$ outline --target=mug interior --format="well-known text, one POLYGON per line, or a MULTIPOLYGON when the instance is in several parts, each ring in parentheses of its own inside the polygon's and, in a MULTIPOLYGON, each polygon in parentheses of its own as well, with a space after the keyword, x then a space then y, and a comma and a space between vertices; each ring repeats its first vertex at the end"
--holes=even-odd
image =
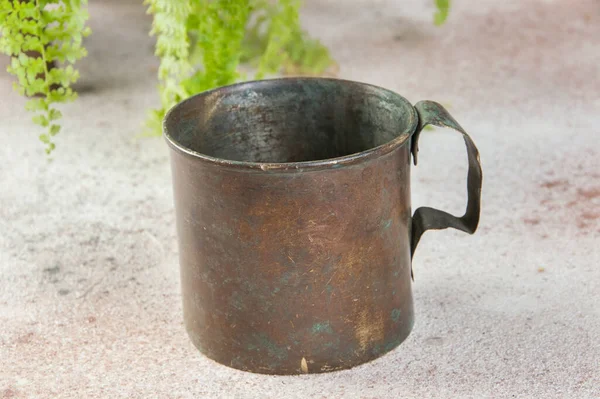
POLYGON ((359 153, 387 143, 401 136, 407 137, 415 130, 417 122, 414 109, 408 101, 396 93, 371 85, 335 79, 315 78, 284 78, 243 83, 227 86, 196 95, 174 106, 165 118, 164 125, 165 135, 170 142, 185 151, 223 160, 259 163, 286 163, 325 160, 359 153))

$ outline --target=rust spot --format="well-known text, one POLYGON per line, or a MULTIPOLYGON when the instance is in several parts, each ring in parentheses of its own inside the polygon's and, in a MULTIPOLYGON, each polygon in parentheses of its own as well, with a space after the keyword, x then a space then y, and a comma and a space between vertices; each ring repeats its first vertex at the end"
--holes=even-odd
POLYGON ((2 398, 11 398, 16 397, 17 393, 17 392, 9 388, 7 389, 5 389, 2 393, 2 398))
POLYGON ((256 234, 254 230, 250 224, 245 220, 241 220, 239 224, 239 237, 242 242, 248 242, 254 239, 256 234))
POLYGON ((582 219, 587 220, 594 220, 600 218, 600 211, 599 213, 595 212, 591 212, 585 211, 587 212, 584 212, 580 215, 582 219))
POLYGON ((543 267, 538 267, 537 271, 540 273, 541 273, 545 272, 545 268, 543 267))
POLYGON ((35 334, 32 332, 30 332, 17 338, 15 342, 18 344, 26 344, 31 343, 35 334))
MULTIPOLYGON (((573 165, 571 154, 565 154, 565 161, 558 163, 563 166, 560 170, 556 169, 557 162, 553 162, 551 168, 546 173, 546 180, 540 183, 538 192, 540 207, 521 220, 524 224, 530 226, 539 226, 543 225, 556 226, 574 226, 580 235, 588 235, 596 231, 599 225, 600 215, 597 202, 600 198, 600 186, 597 180, 600 175, 596 172, 597 166, 593 163, 598 158, 593 151, 588 151, 591 156, 590 159, 592 163, 584 162, 581 157, 574 157, 579 160, 573 165), (563 170, 572 172, 567 176, 558 172, 563 170)), ((541 238, 548 238, 547 233, 537 231, 541 238)))
POLYGON ((552 180, 544 182, 540 184, 540 187, 549 189, 558 188, 566 188, 569 184, 567 180, 558 179, 556 180, 552 180))
POLYGON ((588 189, 584 189, 580 188, 577 191, 579 201, 580 200, 590 200, 595 198, 600 197, 600 187, 593 187, 595 188, 588 189))
POLYGON ((540 219, 538 218, 524 218, 523 221, 525 224, 532 225, 536 225, 540 224, 540 219))
POLYGON ((89 316, 87 319, 88 323, 95 323, 96 321, 96 317, 92 316, 89 316))

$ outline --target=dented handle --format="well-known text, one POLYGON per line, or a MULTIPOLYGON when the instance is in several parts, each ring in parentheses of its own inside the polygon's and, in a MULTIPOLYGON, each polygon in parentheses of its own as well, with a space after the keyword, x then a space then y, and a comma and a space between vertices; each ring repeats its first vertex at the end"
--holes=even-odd
POLYGON ((413 155, 415 165, 417 164, 418 144, 418 139, 425 126, 430 125, 450 128, 462 134, 467 148, 469 166, 467 183, 468 201, 465 214, 460 218, 440 210, 428 207, 420 207, 414 212, 411 229, 411 257, 413 256, 420 239, 425 231, 445 229, 451 227, 472 234, 476 231, 479 222, 482 179, 482 172, 478 149, 467 133, 454 119, 442 105, 432 101, 421 101, 415 105, 419 120, 418 127, 412 138, 411 151, 413 155))

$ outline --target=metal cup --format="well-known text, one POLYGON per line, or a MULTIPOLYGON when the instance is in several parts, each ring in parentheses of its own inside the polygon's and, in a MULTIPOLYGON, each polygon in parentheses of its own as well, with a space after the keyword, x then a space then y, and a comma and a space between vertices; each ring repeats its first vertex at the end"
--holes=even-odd
POLYGON ((413 107, 405 98, 391 91, 367 84, 329 78, 287 78, 240 83, 201 93, 175 105, 164 119, 164 135, 170 147, 178 237, 185 326, 193 343, 204 355, 228 366, 257 373, 276 374, 317 373, 349 368, 378 357, 398 346, 409 334, 413 325, 413 302, 411 290, 411 260, 422 233, 429 229, 455 228, 473 234, 479 221, 482 174, 478 152, 472 140, 440 104, 424 100, 413 107), (461 218, 433 208, 419 208, 411 215, 410 176, 411 153, 416 165, 418 135, 426 124, 449 127, 462 134, 468 150, 468 207, 461 218))

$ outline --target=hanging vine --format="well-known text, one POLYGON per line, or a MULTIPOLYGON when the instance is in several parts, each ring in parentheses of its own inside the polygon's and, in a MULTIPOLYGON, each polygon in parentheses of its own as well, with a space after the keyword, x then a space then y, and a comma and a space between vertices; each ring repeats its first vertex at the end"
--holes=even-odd
POLYGON ((86 0, 55 1, 49 0, 22 1, 14 0, 0 0, 0 18, 1 24, 0 51, 11 56, 11 63, 7 70, 18 78, 14 88, 22 95, 33 97, 26 102, 26 109, 34 113, 33 122, 46 129, 39 137, 46 146, 46 151, 49 155, 55 147, 53 137, 62 129, 58 121, 62 116, 60 111, 55 108, 55 104, 72 101, 77 97, 70 85, 78 80, 79 75, 73 64, 88 53, 82 46, 82 38, 90 33, 90 29, 84 25, 88 17, 86 0))
POLYGON ((259 0, 184 0, 174 5, 170 0, 145 0, 149 13, 154 15, 152 34, 157 37, 156 54, 161 60, 159 71, 161 108, 151 111, 147 123, 148 133, 156 135, 161 134, 161 125, 165 112, 178 102, 194 94, 216 87, 247 79, 247 75, 241 71, 240 64, 248 63, 255 68, 254 80, 296 67, 301 72, 321 73, 333 63, 328 51, 319 41, 310 38, 300 27, 299 10, 301 4, 299 0, 281 0, 277 1, 259 0))
MULTIPOLYGON (((299 15, 301 0, 143 0, 154 19, 151 32, 156 38, 156 54, 160 59, 158 74, 161 107, 151 111, 146 124, 148 133, 159 136, 164 113, 176 103, 190 96, 212 88, 248 79, 241 65, 247 65, 254 70, 252 78, 258 79, 279 73, 322 75, 335 64, 327 48, 316 39, 310 37, 301 27, 299 15)), ((30 97, 25 108, 35 114, 32 121, 46 129, 38 138, 45 144, 48 155, 56 148, 52 138, 61 130, 59 121, 62 116, 55 104, 72 101, 78 96, 70 86, 80 77, 73 65, 87 53, 81 42, 91 31, 85 24, 88 18, 87 0, 0 0, 0 51, 12 57, 8 72, 16 76, 15 88, 22 95, 30 97)), ((434 23, 441 26, 448 16, 451 0, 433 0, 436 7, 434 23)))

